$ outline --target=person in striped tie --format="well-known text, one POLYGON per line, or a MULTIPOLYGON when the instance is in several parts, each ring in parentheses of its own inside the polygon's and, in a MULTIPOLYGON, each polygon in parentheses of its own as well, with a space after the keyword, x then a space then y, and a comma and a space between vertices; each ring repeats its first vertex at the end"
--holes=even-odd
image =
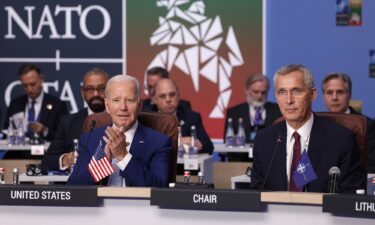
POLYGON ((82 134, 80 140, 80 153, 75 168, 70 176, 68 180, 68 184, 77 184, 82 185, 97 184, 113 186, 161 187, 165 187, 168 185, 169 165, 172 146, 171 141, 169 137, 154 130, 144 126, 137 120, 137 116, 141 109, 142 103, 140 96, 140 88, 139 81, 134 77, 127 75, 117 75, 108 80, 105 92, 105 102, 106 110, 110 115, 113 122, 113 126, 96 128, 89 132, 82 134))

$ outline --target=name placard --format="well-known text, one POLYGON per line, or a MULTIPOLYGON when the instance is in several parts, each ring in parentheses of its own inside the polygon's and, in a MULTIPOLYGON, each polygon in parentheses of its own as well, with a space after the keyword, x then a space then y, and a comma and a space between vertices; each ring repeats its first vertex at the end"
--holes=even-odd
POLYGON ((344 195, 336 194, 328 195, 328 194, 323 196, 323 212, 327 212, 332 213, 337 215, 348 216, 362 217, 369 218, 375 218, 375 196, 363 195, 344 195))
POLYGON ((97 197, 97 187, 93 186, 56 186, 34 185, 0 185, 0 205, 25 205, 48 206, 99 206, 103 205, 103 200, 97 197))
POLYGON ((151 191, 151 205, 156 205, 161 208, 176 209, 211 210, 230 211, 263 211, 265 206, 260 203, 260 192, 253 191, 221 190, 204 189, 200 190, 194 189, 169 189, 153 188, 151 191))

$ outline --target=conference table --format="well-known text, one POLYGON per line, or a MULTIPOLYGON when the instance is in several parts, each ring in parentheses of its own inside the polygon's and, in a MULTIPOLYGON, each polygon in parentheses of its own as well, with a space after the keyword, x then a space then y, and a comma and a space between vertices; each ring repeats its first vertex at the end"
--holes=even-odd
MULTIPOLYGON (((206 182, 212 182, 212 175, 211 177, 212 171, 212 158, 213 157, 208 154, 200 154, 196 157, 198 158, 190 159, 188 157, 180 158, 180 156, 177 160, 177 164, 188 164, 186 165, 188 168, 191 163, 196 163, 197 165, 197 170, 198 170, 204 174, 205 174, 205 178, 206 182), (196 162, 191 162, 194 161, 196 162)), ((66 182, 69 176, 64 174, 60 175, 45 175, 29 176, 24 173, 21 173, 19 179, 21 183, 27 183, 42 184, 46 185, 47 184, 51 184, 55 182, 66 182)), ((177 180, 183 180, 183 178, 178 177, 179 179, 177 180)))
POLYGON ((247 144, 244 146, 228 146, 224 143, 220 142, 216 143, 214 143, 214 152, 217 153, 247 153, 249 154, 249 158, 252 158, 253 156, 253 148, 251 144, 247 144))
POLYGON ((334 209, 330 208, 342 199, 359 200, 375 203, 375 196, 335 195, 316 193, 266 192, 215 190, 200 190, 145 188, 86 187, 49 187, 35 188, 21 185, 8 187, 0 186, 0 208, 2 224, 31 224, 46 225, 52 224, 56 225, 77 224, 104 224, 116 222, 122 219, 130 224, 161 224, 165 225, 186 224, 222 225, 235 224, 299 224, 309 225, 324 224, 353 224, 370 225, 374 224, 375 212, 369 212, 365 215, 359 214, 337 214, 334 209), (91 202, 92 206, 79 200, 90 191, 99 202, 91 202), (21 200, 11 192, 21 190, 29 190, 29 199, 21 200), (52 200, 47 198, 43 199, 37 192, 55 196, 50 193, 60 193, 60 199, 51 204, 52 200), (199 195, 216 196, 215 201, 199 202, 199 195), (173 208, 173 204, 183 204, 188 201, 190 208, 173 208), (80 191, 81 195, 65 194, 69 192, 80 191), (248 197, 258 197, 258 200, 248 201, 248 197), (66 205, 76 197, 72 207, 66 205), (240 196, 243 201, 230 201, 231 197, 237 200, 240 196), (158 198, 161 192, 165 194, 163 199, 158 198), (233 209, 233 204, 238 204, 238 209, 233 209), (259 208, 251 208, 252 206, 259 204, 259 208), (187 194, 190 198, 184 198, 187 194))

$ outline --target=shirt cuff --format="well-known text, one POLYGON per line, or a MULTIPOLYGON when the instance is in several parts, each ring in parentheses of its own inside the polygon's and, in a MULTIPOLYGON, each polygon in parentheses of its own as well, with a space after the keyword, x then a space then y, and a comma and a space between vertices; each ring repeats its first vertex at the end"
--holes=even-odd
POLYGON ((116 163, 117 167, 122 171, 126 168, 130 161, 132 157, 132 155, 128 152, 124 158, 120 161, 116 163))
POLYGON ((68 153, 65 153, 61 155, 59 159, 59 166, 60 170, 64 170, 68 169, 68 166, 63 167, 62 165, 62 161, 63 157, 68 155, 68 153))

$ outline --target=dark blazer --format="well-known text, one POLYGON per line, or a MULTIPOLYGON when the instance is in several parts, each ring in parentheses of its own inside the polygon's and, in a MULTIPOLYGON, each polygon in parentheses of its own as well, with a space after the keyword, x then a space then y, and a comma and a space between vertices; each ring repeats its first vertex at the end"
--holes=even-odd
MULTIPOLYGON (((311 133, 308 150, 308 155, 315 171, 317 175, 317 179, 306 185, 306 191, 311 192, 327 192, 328 181, 329 179, 328 171, 332 166, 336 166, 340 168, 341 172, 338 182, 338 192, 355 192, 356 189, 365 189, 366 185, 366 173, 364 168, 362 168, 361 160, 359 151, 355 149, 355 135, 349 130, 335 123, 314 115, 314 121, 311 133)), ((286 122, 282 122, 262 130, 257 134, 253 151, 253 165, 251 175, 251 188, 256 189, 260 189, 264 181, 266 172, 271 164, 271 159, 274 151, 277 151, 271 166, 269 174, 265 182, 264 190, 281 191, 288 191, 288 184, 286 170, 286 122), (281 136, 281 141, 277 147, 277 139, 281 136)))
MULTIPOLYGON (((238 131, 238 119, 241 118, 243 119, 244 126, 246 138, 246 142, 250 144, 250 133, 257 129, 259 130, 272 125, 274 121, 278 118, 282 116, 280 111, 278 105, 274 103, 268 102, 265 103, 264 107, 266 111, 265 125, 262 127, 256 127, 251 125, 250 113, 249 104, 246 102, 242 103, 227 109, 226 118, 225 120, 224 139, 225 142, 225 136, 227 128, 227 124, 228 118, 232 118, 234 132, 237 133, 238 131)), ((249 161, 248 153, 227 153, 226 155, 229 161, 249 161)))
MULTIPOLYGON (((227 110, 225 122, 224 139, 225 141, 225 132, 227 128, 227 124, 228 118, 232 118, 233 122, 233 128, 235 133, 237 133, 238 129, 238 119, 241 118, 243 119, 245 132, 246 136, 246 142, 249 143, 250 141, 250 132, 254 131, 256 127, 251 125, 250 113, 249 104, 246 102, 229 108, 227 110)), ((266 112, 265 127, 271 126, 276 119, 282 116, 278 106, 277 104, 269 102, 266 102, 264 106, 266 112)))
MULTIPOLYGON (((375 173, 375 121, 368 117, 364 115, 366 117, 366 123, 367 137, 367 141, 368 161, 368 165, 367 172, 370 173, 375 173)), ((362 114, 356 111, 351 107, 349 107, 350 111, 351 114, 362 115, 364 114, 362 114)))
MULTIPOLYGON (((65 103, 56 97, 46 93, 45 92, 39 116, 38 117, 38 121, 48 128, 48 134, 44 139, 51 141, 55 132, 57 128, 58 123, 61 117, 67 114, 67 108, 65 103)), ((25 112, 26 110, 28 98, 26 94, 16 98, 12 100, 8 108, 5 123, 3 128, 7 129, 9 125, 9 118, 16 113, 25 112)))
POLYGON ((83 125, 85 120, 88 115, 88 109, 86 108, 81 110, 76 113, 69 115, 63 116, 60 121, 57 130, 51 143, 46 153, 43 158, 42 163, 42 168, 45 170, 60 170, 59 162, 60 155, 70 152, 74 150, 73 139, 79 139, 83 129, 83 125))
POLYGON ((195 124, 197 137, 199 139, 203 146, 201 151, 199 152, 202 153, 207 153, 212 154, 214 149, 213 144, 205 129, 203 125, 202 120, 200 113, 190 110, 181 106, 179 106, 177 110, 177 117, 179 121, 179 125, 181 126, 181 132, 183 137, 186 136, 191 136, 191 126, 195 124))
MULTIPOLYGON (((155 104, 151 104, 151 99, 145 99, 147 100, 143 100, 142 109, 141 111, 146 112, 155 112, 155 109, 157 112, 157 106, 156 108, 155 104)), ((191 109, 191 105, 189 101, 181 99, 179 101, 179 106, 181 106, 185 108, 191 109)))
MULTIPOLYGON (((172 150, 172 146, 170 138, 152 129, 144 127, 139 121, 129 152, 132 154, 132 158, 124 171, 120 171, 120 176, 124 177, 125 179, 126 186, 147 187, 168 187, 169 164, 172 150)), ((98 145, 104 134, 106 127, 95 128, 92 132, 82 133, 80 140, 80 150, 76 168, 70 176, 68 180, 68 184, 81 185, 91 185, 95 183, 88 169, 88 165, 98 145)), ((102 183, 106 184, 108 179, 104 179, 102 183)), ((102 141, 104 147, 105 143, 106 142, 102 141)))

